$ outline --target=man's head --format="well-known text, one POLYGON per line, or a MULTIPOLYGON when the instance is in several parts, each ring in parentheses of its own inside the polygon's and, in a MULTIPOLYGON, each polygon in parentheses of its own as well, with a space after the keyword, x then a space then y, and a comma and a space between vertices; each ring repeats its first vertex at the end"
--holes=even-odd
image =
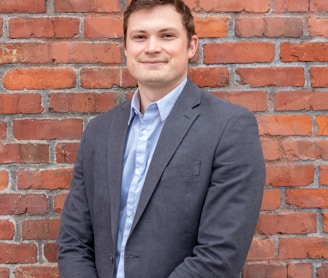
POLYGON ((188 39, 188 44, 191 42, 192 36, 196 34, 195 30, 193 17, 189 8, 182 0, 132 0, 127 8, 124 13, 124 22, 123 26, 124 32, 124 45, 126 45, 126 39, 128 26, 130 17, 133 12, 144 9, 150 9, 159 6, 170 5, 174 6, 176 11, 180 14, 182 18, 183 24, 186 30, 188 39))

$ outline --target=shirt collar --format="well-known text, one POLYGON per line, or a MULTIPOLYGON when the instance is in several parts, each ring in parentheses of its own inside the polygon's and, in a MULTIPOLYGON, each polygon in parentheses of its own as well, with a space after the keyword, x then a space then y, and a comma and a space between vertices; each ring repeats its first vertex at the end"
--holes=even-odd
MULTIPOLYGON (((171 91, 165 96, 152 104, 156 104, 161 120, 161 121, 165 121, 168 116, 173 108, 173 107, 187 82, 187 78, 185 78, 178 86, 171 91)), ((130 115, 129 119, 128 124, 129 125, 136 114, 141 114, 140 111, 140 98, 138 89, 137 89, 134 94, 131 101, 131 106, 130 115)))

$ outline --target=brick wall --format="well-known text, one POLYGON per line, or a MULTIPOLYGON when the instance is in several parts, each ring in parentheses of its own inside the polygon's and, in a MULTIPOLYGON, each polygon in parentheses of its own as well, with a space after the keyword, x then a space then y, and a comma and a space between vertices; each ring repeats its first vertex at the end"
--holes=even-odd
MULTIPOLYGON (((190 76, 199 86, 208 88, 211 93, 247 107, 256 114, 267 165, 267 179, 261 215, 244 270, 243 277, 293 278, 328 277, 328 33, 328 0, 189 0, 185 2, 194 10, 200 43, 200 49, 191 66, 190 76)), ((76 152, 83 129, 91 118, 123 101, 134 91, 135 82, 127 72, 122 49, 122 11, 126 5, 124 0, 0 0, 0 278, 45 277, 57 277, 55 240, 58 230, 60 213, 68 190, 76 152)))

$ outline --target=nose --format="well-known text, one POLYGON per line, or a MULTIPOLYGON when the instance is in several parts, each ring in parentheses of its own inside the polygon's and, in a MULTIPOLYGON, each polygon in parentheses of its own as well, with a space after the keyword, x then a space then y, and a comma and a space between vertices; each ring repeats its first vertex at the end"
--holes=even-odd
POLYGON ((149 37, 147 43, 145 51, 147 53, 157 53, 161 51, 161 48, 160 43, 158 39, 159 38, 153 37, 149 37))

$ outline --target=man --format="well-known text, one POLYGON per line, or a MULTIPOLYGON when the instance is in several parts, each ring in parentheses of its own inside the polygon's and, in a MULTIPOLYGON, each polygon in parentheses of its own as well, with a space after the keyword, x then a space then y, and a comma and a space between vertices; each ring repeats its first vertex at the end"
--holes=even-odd
POLYGON ((265 170, 255 117, 247 110, 219 99, 200 89, 187 77, 188 63, 197 50, 198 40, 194 30, 193 19, 189 9, 181 0, 132 0, 124 15, 124 42, 128 69, 138 82, 138 88, 132 99, 91 121, 84 133, 77 156, 70 192, 64 206, 58 240, 58 261, 61 278, 103 278, 107 277, 126 278, 187 278, 192 277, 211 278, 215 277, 230 278, 238 277, 242 269, 257 221, 264 186, 265 170))

